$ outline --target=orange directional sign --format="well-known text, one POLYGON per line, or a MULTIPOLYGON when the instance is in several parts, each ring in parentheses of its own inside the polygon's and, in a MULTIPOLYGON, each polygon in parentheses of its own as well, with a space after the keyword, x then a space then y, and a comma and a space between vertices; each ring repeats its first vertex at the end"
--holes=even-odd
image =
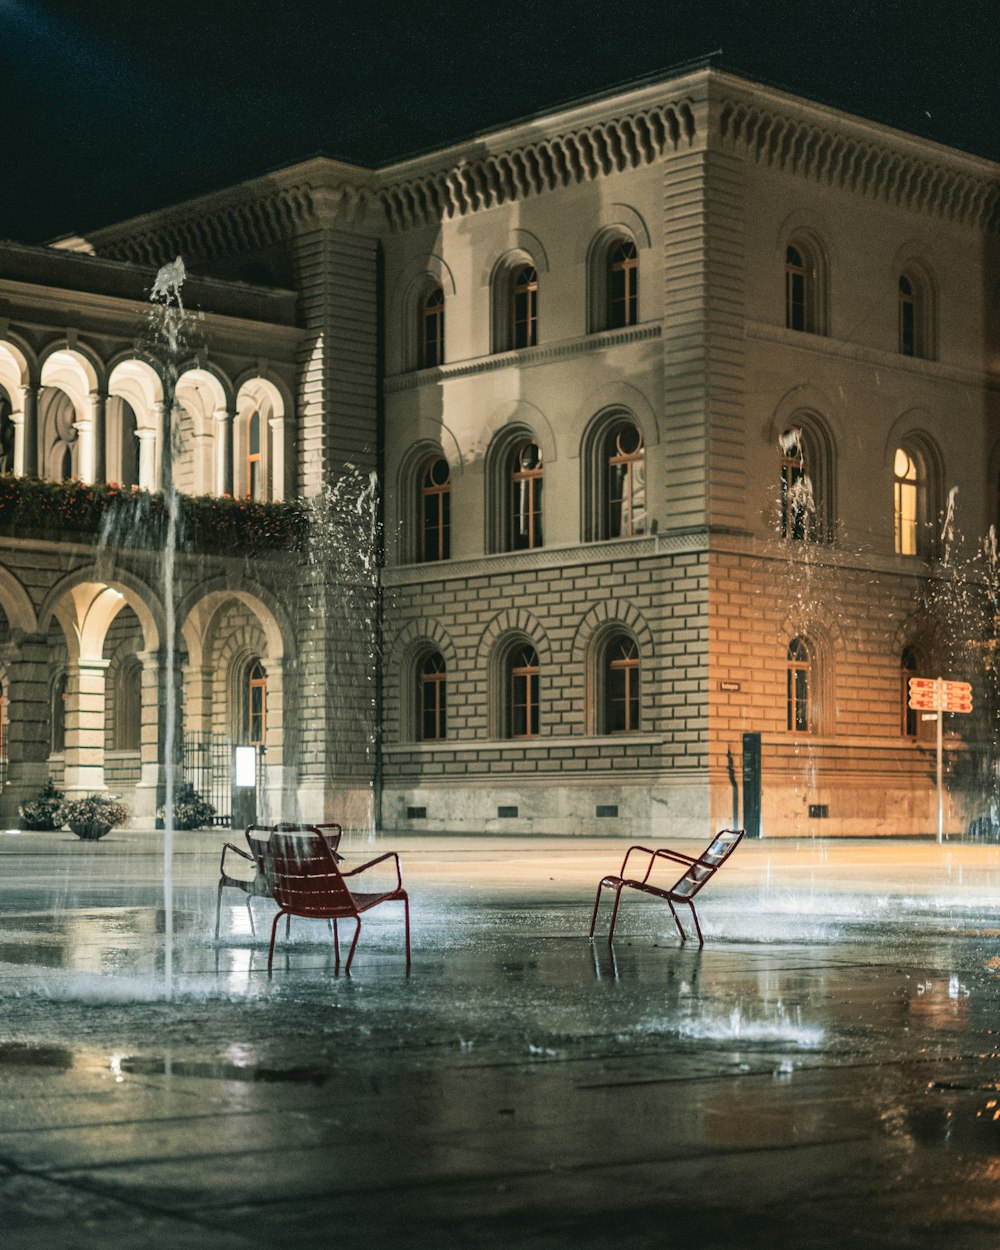
POLYGON ((916 710, 939 711, 969 713, 972 709, 972 692, 970 683, 926 678, 910 678, 908 683, 909 691, 909 708, 916 710))

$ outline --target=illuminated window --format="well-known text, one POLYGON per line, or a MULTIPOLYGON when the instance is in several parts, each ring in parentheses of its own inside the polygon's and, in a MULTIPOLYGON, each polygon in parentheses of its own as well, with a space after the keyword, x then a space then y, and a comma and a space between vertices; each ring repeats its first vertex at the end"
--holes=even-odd
POLYGON ((608 641, 603 650, 603 733, 614 734, 636 732, 640 727, 639 679, 640 667, 638 646, 633 638, 625 634, 615 634, 608 641))
POLYGON ((787 730, 794 732, 809 732, 811 724, 810 686, 812 665, 809 647, 803 638, 795 638, 789 644, 787 654, 787 730))
POLYGON ((425 368, 435 367, 444 363, 445 299, 443 289, 438 287, 428 293, 422 301, 420 311, 420 367, 425 368))
POLYGON ((538 286, 537 270, 531 265, 521 265, 511 272, 511 346, 516 349, 535 346, 537 342, 538 286))
POLYGON ((507 666, 509 707, 508 712, 507 736, 511 738, 533 737, 539 734, 539 666, 537 654, 533 646, 525 642, 516 646, 510 653, 507 666))
POLYGON ((607 320, 608 328, 619 328, 635 325, 638 320, 638 256, 635 244, 630 239, 613 244, 608 253, 608 311, 607 320))
POLYGON ((244 697, 244 740, 250 745, 263 745, 265 741, 266 725, 267 681, 266 674, 259 660, 254 660, 246 669, 244 697))
POLYGON ((446 669, 444 659, 437 651, 425 657, 420 667, 419 676, 419 701, 420 713, 419 734, 421 741, 437 741, 446 739, 446 669))
POLYGON ((423 533, 422 559, 427 562, 450 559, 450 468, 446 459, 439 457, 428 464, 423 474, 421 484, 421 498, 423 533))
POLYGON ((542 503, 543 471, 541 450, 534 441, 529 440, 516 444, 511 457, 510 489, 511 487, 509 550, 535 549, 542 546, 542 503))
POLYGON ((894 460, 894 524, 895 550, 898 555, 918 555, 919 524, 923 488, 918 463, 904 448, 897 448, 894 460))

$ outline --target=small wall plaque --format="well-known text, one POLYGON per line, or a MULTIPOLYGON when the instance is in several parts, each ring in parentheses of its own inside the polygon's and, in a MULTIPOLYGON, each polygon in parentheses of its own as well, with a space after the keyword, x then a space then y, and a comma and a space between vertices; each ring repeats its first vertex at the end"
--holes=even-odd
POLYGON ((721 691, 732 692, 739 692, 741 688, 740 682, 733 680, 720 680, 719 684, 719 688, 721 691))

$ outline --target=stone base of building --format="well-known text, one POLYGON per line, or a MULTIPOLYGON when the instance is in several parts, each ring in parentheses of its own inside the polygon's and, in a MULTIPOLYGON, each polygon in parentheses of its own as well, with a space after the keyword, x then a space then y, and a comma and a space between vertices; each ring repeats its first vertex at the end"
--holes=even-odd
POLYGON ((382 828, 387 832, 411 833, 418 832, 566 836, 599 835, 665 842, 673 838, 704 838, 709 830, 710 796, 708 781, 680 779, 645 785, 597 782, 586 784, 477 783, 460 786, 385 787, 382 802, 382 828))

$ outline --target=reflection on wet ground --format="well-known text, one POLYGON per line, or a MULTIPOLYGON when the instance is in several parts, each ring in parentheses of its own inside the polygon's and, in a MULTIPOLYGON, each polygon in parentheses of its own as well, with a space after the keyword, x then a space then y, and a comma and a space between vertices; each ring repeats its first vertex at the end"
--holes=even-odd
POLYGON ((353 977, 337 976, 326 926, 295 920, 268 979, 266 961, 273 903, 256 900, 256 936, 241 900, 223 907, 222 938, 213 940, 219 835, 183 843, 177 865, 173 1000, 165 1001, 157 847, 133 835, 89 858, 84 847, 45 841, 0 842, 0 1224, 17 1249, 71 1244, 214 1247, 313 1244, 321 1226, 339 1246, 568 1248, 682 1245, 717 1247, 996 1247, 1000 1242, 1000 958, 997 953, 1000 858, 996 848, 867 843, 744 846, 700 910, 707 946, 680 945, 663 904, 637 898, 623 905, 615 945, 585 939, 596 881, 620 859, 621 845, 607 840, 415 839, 400 846, 413 904, 414 970, 405 976, 401 908, 387 905, 365 921, 353 977))

